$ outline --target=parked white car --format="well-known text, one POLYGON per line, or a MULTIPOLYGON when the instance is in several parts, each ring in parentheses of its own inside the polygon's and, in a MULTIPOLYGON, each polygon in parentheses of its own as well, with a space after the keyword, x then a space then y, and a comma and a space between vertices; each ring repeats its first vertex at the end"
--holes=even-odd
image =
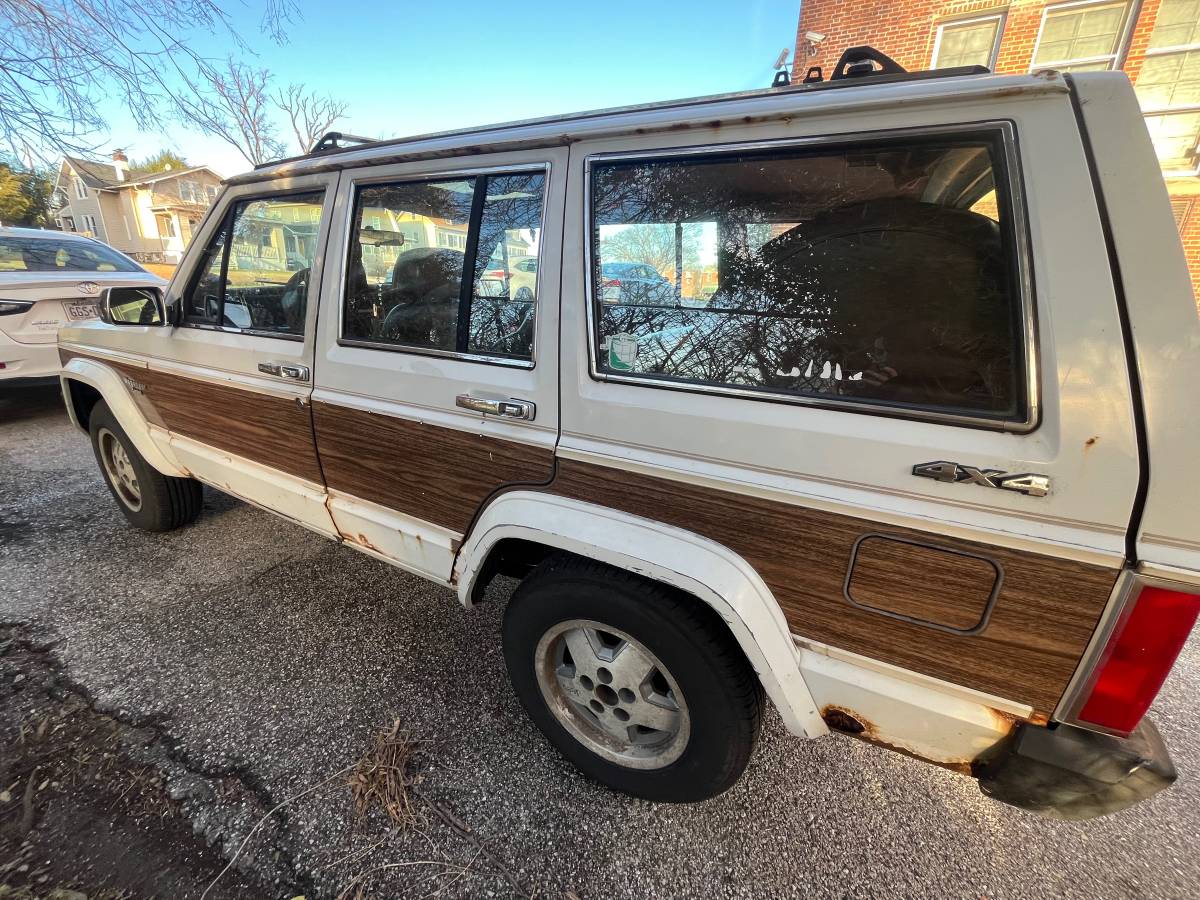
POLYGON ((1199 321, 1169 201, 1135 93, 1120 72, 995 76, 950 71, 853 77, 863 66, 839 66, 837 80, 329 150, 260 168, 228 183, 167 290, 109 290, 102 322, 62 330, 63 393, 125 517, 146 531, 177 529, 200 515, 202 483, 239 496, 345 545, 451 588, 470 607, 497 573, 521 579, 505 610, 502 645, 515 693, 546 738, 587 775, 653 801, 699 801, 731 786, 751 758, 765 696, 794 735, 814 739, 836 730, 976 778, 989 797, 1072 820, 1119 810, 1171 784, 1176 772, 1147 712, 1200 611, 1199 321), (612 261, 675 265, 714 281, 704 306, 685 305, 681 279, 658 285, 666 303, 609 290, 612 261), (519 303, 483 280, 510 245, 538 255, 530 299, 519 303), (380 258, 366 238, 375 219, 420 224, 421 237, 380 258), (304 263, 288 276, 231 265, 287 249, 304 263))
POLYGON ((99 295, 104 288, 123 286, 165 286, 167 281, 147 271, 121 252, 91 238, 62 232, 26 228, 0 227, 0 384, 14 385, 56 379, 61 368, 56 343, 59 328, 97 318, 99 295))

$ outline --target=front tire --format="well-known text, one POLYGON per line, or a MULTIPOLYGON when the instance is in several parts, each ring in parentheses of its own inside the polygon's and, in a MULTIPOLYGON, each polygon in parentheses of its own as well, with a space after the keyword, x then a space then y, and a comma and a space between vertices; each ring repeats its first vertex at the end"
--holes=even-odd
POLYGON ((505 658, 513 686, 528 715, 554 745, 586 775, 618 791, 659 802, 696 802, 718 795, 734 784, 748 763, 760 729, 762 694, 759 682, 737 644, 715 612, 697 600, 631 574, 588 560, 560 554, 545 561, 517 588, 506 610, 503 628, 505 658))
POLYGON ((105 481, 123 514, 137 528, 153 532, 170 531, 192 522, 198 517, 202 506, 202 485, 193 479, 167 476, 154 469, 140 454, 104 401, 98 401, 89 415, 89 428, 93 449, 105 481))

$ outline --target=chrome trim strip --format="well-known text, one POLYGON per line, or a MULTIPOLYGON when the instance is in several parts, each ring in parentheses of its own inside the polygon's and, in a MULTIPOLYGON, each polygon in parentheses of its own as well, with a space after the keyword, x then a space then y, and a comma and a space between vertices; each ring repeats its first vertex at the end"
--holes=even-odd
POLYGON ((347 184, 338 188, 347 198, 347 216, 340 258, 337 262, 339 275, 337 308, 336 345, 461 360, 463 361, 528 369, 536 368, 537 348, 540 335, 543 274, 540 260, 535 278, 534 335, 529 360, 407 346, 345 337, 344 332, 347 271, 354 221, 357 189, 361 186, 437 181, 458 177, 473 177, 517 173, 543 173, 544 179, 541 212, 541 240, 547 237, 546 212, 550 189, 552 162, 545 160, 540 162, 417 172, 407 175, 370 175, 371 170, 381 166, 368 163, 347 171, 347 184))
POLYGON ((232 326, 226 326, 184 321, 175 327, 234 334, 240 334, 255 337, 266 337, 303 343, 306 335, 299 335, 288 333, 256 329, 245 329, 232 326))
MULTIPOLYGON (((129 365, 140 368, 149 368, 149 357, 109 348, 64 341, 58 344, 58 349, 129 365)), ((109 326, 115 328, 119 326, 109 326)))
POLYGON ((594 380, 693 393, 702 393, 899 418, 1025 434, 1036 430, 1041 419, 1039 353, 1032 267, 1031 237, 1026 216, 1025 195, 1014 123, 1010 120, 991 120, 916 128, 832 134, 797 138, 674 147, 643 152, 591 154, 584 159, 584 193, 585 287, 589 374, 594 380), (593 273, 593 215, 592 170, 595 163, 724 154, 795 147, 837 146, 851 142, 857 147, 867 140, 956 135, 991 130, 998 132, 1003 142, 1002 170, 1011 196, 1012 228, 1018 265, 1017 288, 1021 294, 1020 306, 1027 412, 1024 421, 1017 421, 864 402, 815 397, 692 382, 669 381, 662 378, 618 375, 599 371, 596 350, 596 320, 599 308, 594 296, 593 273))
MULTIPOLYGON (((434 357, 455 359, 483 364, 504 366, 531 370, 536 367, 531 360, 516 359, 478 354, 468 354, 431 348, 415 348, 404 345, 370 341, 338 338, 337 345, 342 346, 434 357)), ((535 315, 535 343, 537 325, 535 315)))

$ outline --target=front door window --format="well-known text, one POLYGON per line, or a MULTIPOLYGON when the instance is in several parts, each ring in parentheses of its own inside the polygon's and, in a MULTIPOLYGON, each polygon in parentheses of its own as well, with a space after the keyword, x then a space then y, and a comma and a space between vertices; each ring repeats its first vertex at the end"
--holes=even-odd
POLYGON ((316 250, 324 192, 313 192, 238 201, 206 249, 199 273, 185 300, 185 318, 188 323, 270 334, 301 336, 304 330, 310 270, 316 250))

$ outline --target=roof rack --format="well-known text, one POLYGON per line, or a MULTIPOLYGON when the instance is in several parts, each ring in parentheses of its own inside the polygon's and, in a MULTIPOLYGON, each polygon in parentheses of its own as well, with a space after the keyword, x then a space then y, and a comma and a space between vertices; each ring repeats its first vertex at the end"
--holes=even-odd
MULTIPOLYGON (((770 88, 701 97, 683 98, 631 106, 593 110, 565 115, 555 115, 396 138, 375 139, 334 132, 326 133, 307 154, 261 163, 255 166, 255 171, 297 162, 316 156, 349 152, 365 145, 380 146, 398 146, 430 138, 486 132, 504 128, 538 125, 558 121, 578 121, 623 112, 671 108, 706 102, 756 97, 765 97, 787 91, 806 92, 850 87, 861 84, 880 84, 990 74, 986 67, 977 65, 933 70, 909 72, 889 57, 869 46, 858 46, 845 51, 827 80, 818 65, 811 67, 799 84, 788 83, 778 75, 770 88)), ((236 184, 252 179, 253 172, 228 178, 227 183, 236 184)))
POLYGON ((366 144, 375 143, 377 139, 343 133, 335 131, 331 131, 324 134, 316 143, 307 155, 313 155, 325 152, 349 149, 345 144, 351 144, 357 146, 366 144))
MULTIPOLYGON (((846 49, 834 67, 827 83, 820 66, 810 66, 801 82, 801 87, 809 87, 820 84, 828 87, 845 86, 858 80, 870 78, 874 83, 970 75, 990 74, 989 68, 979 65, 909 72, 889 56, 869 46, 864 45, 846 49)), ((777 76, 771 88, 794 87, 777 76)))

